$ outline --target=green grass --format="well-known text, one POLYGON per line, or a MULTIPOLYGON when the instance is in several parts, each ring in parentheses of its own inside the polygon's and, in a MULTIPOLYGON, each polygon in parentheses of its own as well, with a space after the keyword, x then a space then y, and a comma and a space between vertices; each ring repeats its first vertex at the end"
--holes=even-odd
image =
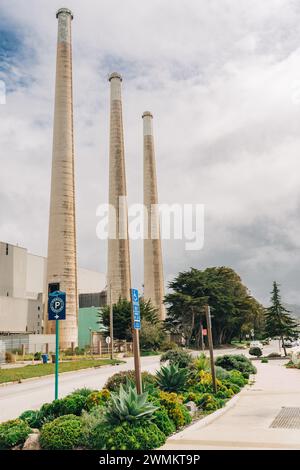
MULTIPOLYGON (((0 370, 0 383, 4 383, 14 381, 18 381, 29 378, 42 376, 54 374, 54 364, 39 364, 37 365, 28 365, 23 367, 19 367, 10 369, 4 369, 0 370)), ((84 360, 65 362, 61 362, 59 365, 59 372, 75 371, 92 367, 100 367, 104 365, 115 364, 120 363, 125 361, 117 360, 104 359, 100 360, 91 359, 89 360, 84 360)))

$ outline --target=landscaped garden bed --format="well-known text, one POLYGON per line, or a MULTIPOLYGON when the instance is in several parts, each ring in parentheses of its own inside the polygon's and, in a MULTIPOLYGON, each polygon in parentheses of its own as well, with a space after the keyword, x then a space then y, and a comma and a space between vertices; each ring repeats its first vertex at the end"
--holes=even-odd
POLYGON ((169 436, 191 423, 193 419, 198 419, 220 408, 248 382, 249 375, 255 372, 255 368, 245 356, 240 355, 219 357, 216 362, 217 384, 217 392, 213 394, 212 379, 209 369, 209 361, 203 354, 194 360, 186 351, 174 351, 166 353, 161 360, 168 361, 168 365, 163 365, 156 375, 143 372, 143 393, 138 395, 133 381, 135 372, 131 371, 117 373, 110 378, 103 389, 99 391, 84 389, 78 390, 63 398, 44 405, 37 411, 30 410, 23 413, 18 419, 9 421, 0 425, 0 449, 20 449, 24 448, 53 450, 60 449, 135 450, 139 449, 146 450, 157 448, 163 445, 169 436))

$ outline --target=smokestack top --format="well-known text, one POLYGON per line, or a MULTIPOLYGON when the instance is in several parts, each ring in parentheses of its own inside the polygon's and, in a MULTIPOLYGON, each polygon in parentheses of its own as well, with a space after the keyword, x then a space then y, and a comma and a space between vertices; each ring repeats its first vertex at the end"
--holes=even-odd
POLYGON ((153 118, 153 114, 149 111, 145 111, 142 116, 142 118, 146 117, 150 117, 153 118))
POLYGON ((71 21, 73 18, 73 14, 71 10, 67 8, 61 8, 57 11, 56 16, 57 19, 61 13, 67 14, 71 16, 71 21))
POLYGON ((118 80, 122 81, 122 77, 121 74, 118 73, 118 72, 114 72, 110 74, 108 78, 108 81, 110 81, 115 78, 120 79, 118 80))

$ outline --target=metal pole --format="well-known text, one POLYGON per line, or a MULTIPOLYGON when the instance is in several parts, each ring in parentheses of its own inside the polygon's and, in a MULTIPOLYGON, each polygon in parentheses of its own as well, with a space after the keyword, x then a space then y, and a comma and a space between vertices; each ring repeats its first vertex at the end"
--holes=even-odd
POLYGON ((131 295, 131 312, 132 326, 133 348, 134 359, 135 371, 135 377, 137 393, 140 394, 142 393, 142 388, 141 367, 140 357, 139 336, 139 330, 134 328, 134 311, 133 306, 132 291, 130 291, 131 295))
POLYGON ((58 378, 59 360, 59 320, 56 320, 56 342, 55 361, 55 400, 58 399, 58 378))
POLYGON ((208 339, 210 355, 211 370, 213 389, 215 394, 217 391, 216 379, 215 370, 214 359, 213 348, 212 329, 211 322, 210 307, 206 304, 205 308, 207 327, 208 339))
POLYGON ((110 334, 111 344, 110 357, 112 361, 113 359, 114 344, 113 333, 113 312, 112 295, 112 291, 111 282, 109 286, 110 292, 110 334))

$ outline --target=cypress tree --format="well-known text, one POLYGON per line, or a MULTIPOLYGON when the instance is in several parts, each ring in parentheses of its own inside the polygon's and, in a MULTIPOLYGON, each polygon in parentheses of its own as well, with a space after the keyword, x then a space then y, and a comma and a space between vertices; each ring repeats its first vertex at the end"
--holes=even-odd
POLYGON ((281 338, 283 348, 286 356, 286 348, 284 342, 284 338, 290 338, 292 339, 298 337, 298 324, 291 315, 289 311, 283 306, 281 302, 281 298, 279 289, 278 285, 275 280, 273 283, 273 289, 271 293, 271 306, 266 309, 265 318, 265 330, 268 336, 272 338, 277 336, 281 338))

